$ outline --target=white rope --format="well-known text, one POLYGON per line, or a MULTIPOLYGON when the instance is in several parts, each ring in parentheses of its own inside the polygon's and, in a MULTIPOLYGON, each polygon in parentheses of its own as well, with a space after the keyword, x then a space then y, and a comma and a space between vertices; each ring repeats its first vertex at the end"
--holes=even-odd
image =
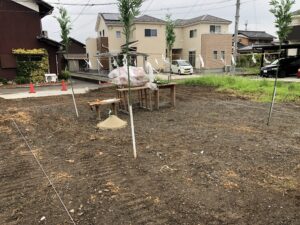
POLYGON ((73 224, 76 225, 76 224, 69 212, 66 206, 62 200, 55 187, 53 183, 48 176, 45 171, 43 167, 39 161, 37 157, 33 152, 32 148, 31 147, 27 141, 25 137, 19 128, 14 119, 12 119, 13 122, 20 135, 22 136, 22 138, 26 144, 28 148, 34 157, 40 168, 45 176, 48 180, 54 191, 59 199, 61 203, 68 215, 73 224))

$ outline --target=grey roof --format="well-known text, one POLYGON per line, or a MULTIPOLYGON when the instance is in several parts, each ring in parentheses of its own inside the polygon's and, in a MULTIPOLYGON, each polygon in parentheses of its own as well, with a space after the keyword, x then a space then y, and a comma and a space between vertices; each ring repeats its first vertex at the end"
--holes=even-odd
POLYGON ((162 24, 166 23, 165 21, 151 16, 145 15, 135 18, 135 22, 139 22, 154 23, 164 23, 162 24))
MULTIPOLYGON (((227 20, 217 17, 209 15, 204 15, 202 16, 201 16, 189 19, 179 19, 175 21, 175 25, 178 26, 186 26, 199 23, 204 23, 225 24, 229 24, 232 22, 228 20, 227 20)), ((100 13, 99 15, 104 19, 106 24, 109 25, 122 25, 122 23, 120 19, 120 14, 116 13, 100 13)), ((163 24, 167 23, 163 20, 148 15, 144 15, 139 17, 135 18, 135 23, 152 23, 163 24)))
POLYGON ((296 11, 291 14, 295 16, 297 15, 300 15, 300 9, 296 11))
POLYGON ((185 26, 200 23, 215 23, 230 24, 231 22, 231 21, 217 17, 209 15, 203 15, 201 16, 189 19, 179 19, 175 21, 176 26, 185 26))
POLYGON ((249 31, 239 30, 238 33, 239 34, 243 35, 249 38, 250 39, 271 40, 273 40, 275 37, 269 34, 264 31, 249 31))
POLYGON ((114 21, 120 21, 120 14, 116 13, 103 13, 101 14, 102 16, 105 20, 114 21))

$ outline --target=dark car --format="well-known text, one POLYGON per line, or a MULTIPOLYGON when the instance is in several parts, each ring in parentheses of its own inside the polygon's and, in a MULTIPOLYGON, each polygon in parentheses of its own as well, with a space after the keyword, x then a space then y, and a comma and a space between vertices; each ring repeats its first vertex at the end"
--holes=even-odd
POLYGON ((278 65, 278 61, 279 62, 279 66, 278 77, 295 76, 297 75, 298 69, 300 69, 300 56, 296 56, 294 57, 290 57, 278 59, 276 60, 271 64, 267 66, 261 68, 261 70, 260 75, 263 77, 275 77, 278 65))

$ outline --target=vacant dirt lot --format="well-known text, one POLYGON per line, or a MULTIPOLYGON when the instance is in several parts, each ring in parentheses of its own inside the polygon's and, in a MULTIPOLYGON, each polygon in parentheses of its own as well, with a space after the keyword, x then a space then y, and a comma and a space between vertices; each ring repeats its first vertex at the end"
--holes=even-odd
MULTIPOLYGON (((129 127, 116 131, 101 131, 96 129, 96 115, 87 107, 86 102, 93 99, 114 96, 114 92, 110 89, 101 90, 77 97, 79 107, 80 119, 75 118, 71 96, 13 101, 0 101, 0 224, 11 225, 15 224, 26 225, 45 224, 54 225, 73 224, 18 132, 11 119, 14 119, 26 137, 36 156, 53 182, 76 223, 83 225, 156 224, 185 225, 249 224, 262 225, 300 225, 300 107, 296 104, 278 104, 270 128, 265 125, 268 108, 268 104, 256 103, 207 88, 191 87, 178 87, 176 108, 164 107, 160 110, 152 112, 136 109, 134 117, 136 128, 138 152, 138 160, 133 159, 129 127)), ((128 120, 128 116, 121 114, 121 119, 128 120)))

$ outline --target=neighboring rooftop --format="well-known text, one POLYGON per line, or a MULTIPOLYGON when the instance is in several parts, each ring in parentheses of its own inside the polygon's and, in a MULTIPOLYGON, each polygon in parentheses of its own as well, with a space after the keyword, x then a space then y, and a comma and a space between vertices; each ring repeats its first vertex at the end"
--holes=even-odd
MULTIPOLYGON (((225 24, 229 24, 232 22, 228 20, 227 20, 217 17, 209 15, 204 15, 202 16, 201 16, 189 19, 179 19, 175 21, 176 26, 186 26, 195 24, 200 23, 208 23, 225 24)), ((97 22, 96 27, 98 26, 99 22, 99 17, 102 17, 107 25, 122 25, 122 23, 120 19, 120 14, 118 13, 99 13, 98 21, 97 22)), ((167 23, 164 20, 154 17, 148 15, 144 15, 139 17, 135 18, 135 23, 150 23, 163 24, 167 23)))
POLYGON ((250 39, 269 40, 273 41, 275 37, 269 34, 264 31, 251 31, 239 30, 238 33, 239 35, 243 35, 249 38, 250 39))
POLYGON ((300 9, 292 13, 294 16, 299 15, 300 15, 300 9))
MULTIPOLYGON (((99 15, 104 19, 106 24, 109 25, 122 25, 120 14, 116 13, 100 13, 99 15)), ((165 21, 151 16, 145 15, 138 17, 134 19, 134 22, 137 23, 155 23, 164 24, 165 22, 165 21)))
POLYGON ((215 23, 230 24, 231 22, 231 21, 217 17, 209 15, 203 15, 201 16, 189 19, 179 19, 175 21, 176 26, 186 26, 199 23, 215 23))

